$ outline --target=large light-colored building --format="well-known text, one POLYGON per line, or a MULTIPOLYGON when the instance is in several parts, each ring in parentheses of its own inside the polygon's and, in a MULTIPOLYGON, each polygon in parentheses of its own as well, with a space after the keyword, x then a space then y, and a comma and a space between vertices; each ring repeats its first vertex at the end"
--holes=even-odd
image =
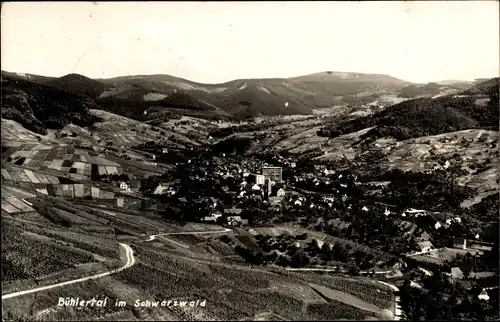
POLYGON ((265 183, 265 176, 260 174, 255 174, 255 184, 262 185, 266 184, 265 183))
POLYGON ((282 182, 282 168, 280 167, 263 167, 262 170, 262 175, 263 175, 267 178, 275 182, 280 183, 282 182))

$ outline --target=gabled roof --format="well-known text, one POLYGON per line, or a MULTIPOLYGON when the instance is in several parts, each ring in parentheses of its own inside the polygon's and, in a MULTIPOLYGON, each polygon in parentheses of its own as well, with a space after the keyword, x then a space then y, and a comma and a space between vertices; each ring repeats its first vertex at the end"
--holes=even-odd
POLYGON ((463 273, 459 267, 455 267, 451 268, 451 273, 452 277, 456 277, 455 278, 459 277, 463 277, 463 273))
POLYGON ((422 241, 424 242, 420 242, 416 244, 420 247, 419 248, 423 250, 425 248, 429 247, 433 247, 432 243, 428 241, 422 241))

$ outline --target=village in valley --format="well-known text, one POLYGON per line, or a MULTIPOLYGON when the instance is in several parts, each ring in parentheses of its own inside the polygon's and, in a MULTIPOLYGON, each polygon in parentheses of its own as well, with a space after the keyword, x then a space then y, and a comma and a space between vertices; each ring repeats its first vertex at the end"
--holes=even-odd
MULTIPOLYGON (((361 181, 362 175, 350 161, 328 163, 287 157, 271 153, 244 157, 234 151, 220 152, 208 147, 191 148, 180 153, 171 147, 136 152, 144 158, 142 162, 120 159, 114 152, 104 148, 97 151, 67 146, 55 147, 48 143, 12 146, 2 153, 2 212, 19 220, 39 220, 40 202, 31 200, 39 193, 54 202, 57 217, 64 222, 71 222, 71 212, 54 197, 69 201, 81 209, 99 216, 128 216, 137 211, 155 213, 168 222, 199 223, 200 227, 225 227, 232 231, 232 236, 213 236, 225 251, 212 251, 230 263, 265 266, 272 270, 309 271, 324 274, 359 276, 386 282, 397 288, 394 316, 403 320, 405 315, 400 302, 409 300, 406 289, 426 290, 426 284, 438 274, 451 285, 460 285, 472 302, 488 303, 492 294, 498 291, 496 284, 497 273, 491 265, 496 260, 490 232, 485 232, 465 213, 443 212, 409 208, 383 202, 384 181, 361 181)), ((169 235, 167 243, 186 249, 202 242, 169 235)), ((166 233, 162 225, 155 230, 152 226, 136 236, 166 233)))

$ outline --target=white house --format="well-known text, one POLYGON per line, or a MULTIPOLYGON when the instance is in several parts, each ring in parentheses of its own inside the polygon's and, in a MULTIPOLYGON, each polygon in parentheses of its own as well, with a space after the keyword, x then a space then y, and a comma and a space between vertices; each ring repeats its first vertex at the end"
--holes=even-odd
POLYGON ((367 210, 368 212, 368 208, 365 206, 363 206, 362 210, 366 212, 367 210))
POLYGON ((391 212, 386 208, 385 207, 384 215, 386 216, 390 215, 391 212))
POLYGON ((154 192, 153 193, 153 194, 158 195, 165 193, 165 192, 168 188, 168 186, 161 183, 156 187, 156 188, 154 192))
POLYGON ((280 188, 277 192, 277 196, 280 197, 285 196, 285 190, 282 188, 280 188))
POLYGON ((227 219, 228 224, 234 226, 240 223, 241 223, 242 220, 240 216, 228 216, 227 219))
POLYGON ((216 218, 212 216, 205 216, 203 220, 205 222, 216 222, 216 218))
POLYGON ((256 174, 255 177, 255 183, 258 185, 264 185, 265 183, 265 176, 260 174, 256 174))
POLYGON ((211 213, 211 217, 215 218, 216 219, 217 219, 222 216, 222 213, 219 211, 215 211, 211 213))
POLYGON ((427 215, 427 212, 424 210, 419 210, 411 208, 404 211, 405 214, 410 215, 417 217, 419 216, 423 216, 427 215))
POLYGON ((428 241, 423 241, 425 242, 421 242, 417 243, 418 247, 420 248, 421 252, 429 252, 433 247, 432 243, 428 241))
POLYGON ((442 225, 440 222, 436 222, 434 226, 436 228, 434 229, 438 229, 443 226, 442 225))
POLYGON ((124 191, 128 191, 130 190, 129 185, 125 182, 121 182, 120 185, 120 189, 124 191))
POLYGON ((259 185, 258 184, 254 184, 252 187, 252 190, 257 191, 261 189, 259 185))
POLYGON ((479 295, 478 294, 478 299, 486 301, 489 301, 490 298, 486 290, 487 289, 483 289, 479 295))
POLYGON ((296 163, 294 162, 293 162, 290 164, 291 168, 295 168, 296 167, 296 163))

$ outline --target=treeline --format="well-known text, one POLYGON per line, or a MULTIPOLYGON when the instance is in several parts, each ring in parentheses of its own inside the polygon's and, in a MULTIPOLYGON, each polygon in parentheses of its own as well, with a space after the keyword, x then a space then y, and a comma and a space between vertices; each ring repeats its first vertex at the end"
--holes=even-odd
POLYGON ((362 117, 328 126, 318 131, 318 135, 333 138, 342 135, 355 132, 371 127, 376 127, 361 137, 375 139, 383 137, 393 137, 400 141, 412 138, 426 136, 475 128, 498 131, 499 110, 498 105, 498 93, 491 95, 487 106, 479 106, 475 104, 475 97, 448 97, 432 99, 426 98, 414 99, 397 104, 373 115, 362 117))
POLYGON ((376 94, 371 94, 373 95, 359 96, 347 95, 342 97, 341 101, 348 104, 361 105, 370 103, 374 101, 380 97, 380 95, 376 94))
POLYGON ((21 78, 14 77, 2 74, 2 91, 1 95, 2 105, 2 117, 16 121, 26 128, 36 133, 44 135, 47 133, 47 129, 61 129, 68 124, 71 123, 81 126, 87 126, 101 120, 97 117, 89 112, 89 108, 98 108, 91 99, 65 92, 54 87, 40 84, 21 78))
MULTIPOLYGON (((349 244, 344 244, 337 242, 330 245, 326 242, 320 247, 316 239, 313 239, 301 247, 297 247, 296 243, 304 244, 307 234, 307 233, 295 236, 289 235, 280 235, 276 237, 272 237, 268 235, 259 235, 255 236, 258 247, 253 247, 250 249, 244 246, 235 246, 235 252, 248 263, 254 265, 276 265, 284 267, 302 268, 312 265, 327 265, 331 266, 342 262, 342 267, 338 267, 338 272, 345 271, 352 275, 358 275, 361 270, 369 270, 374 268, 379 258, 372 253, 357 249, 352 248, 349 244)), ((228 238, 220 238, 221 241, 229 243, 228 238)))
POLYGON ((456 184, 455 179, 460 174, 460 170, 451 168, 446 170, 438 170, 431 173, 425 173, 409 171, 405 172, 398 169, 388 170, 369 181, 391 181, 378 195, 375 200, 394 205, 403 208, 411 207, 430 210, 431 211, 453 211, 460 208, 460 203, 474 195, 474 189, 456 184))
POLYGON ((210 135, 215 138, 222 138, 230 135, 235 133, 250 132, 255 132, 264 130, 272 125, 268 123, 251 123, 249 124, 232 126, 223 128, 218 128, 214 130, 210 131, 210 135))
POLYGON ((398 95, 399 97, 408 98, 413 98, 422 95, 431 95, 436 94, 438 93, 441 86, 442 85, 440 85, 436 83, 429 83, 427 84, 422 86, 410 85, 405 87, 401 89, 398 95))
POLYGON ((241 138, 232 137, 227 139, 223 140, 212 146, 212 151, 217 153, 230 153, 243 154, 251 147, 253 140, 250 138, 245 138, 247 137, 241 138))

